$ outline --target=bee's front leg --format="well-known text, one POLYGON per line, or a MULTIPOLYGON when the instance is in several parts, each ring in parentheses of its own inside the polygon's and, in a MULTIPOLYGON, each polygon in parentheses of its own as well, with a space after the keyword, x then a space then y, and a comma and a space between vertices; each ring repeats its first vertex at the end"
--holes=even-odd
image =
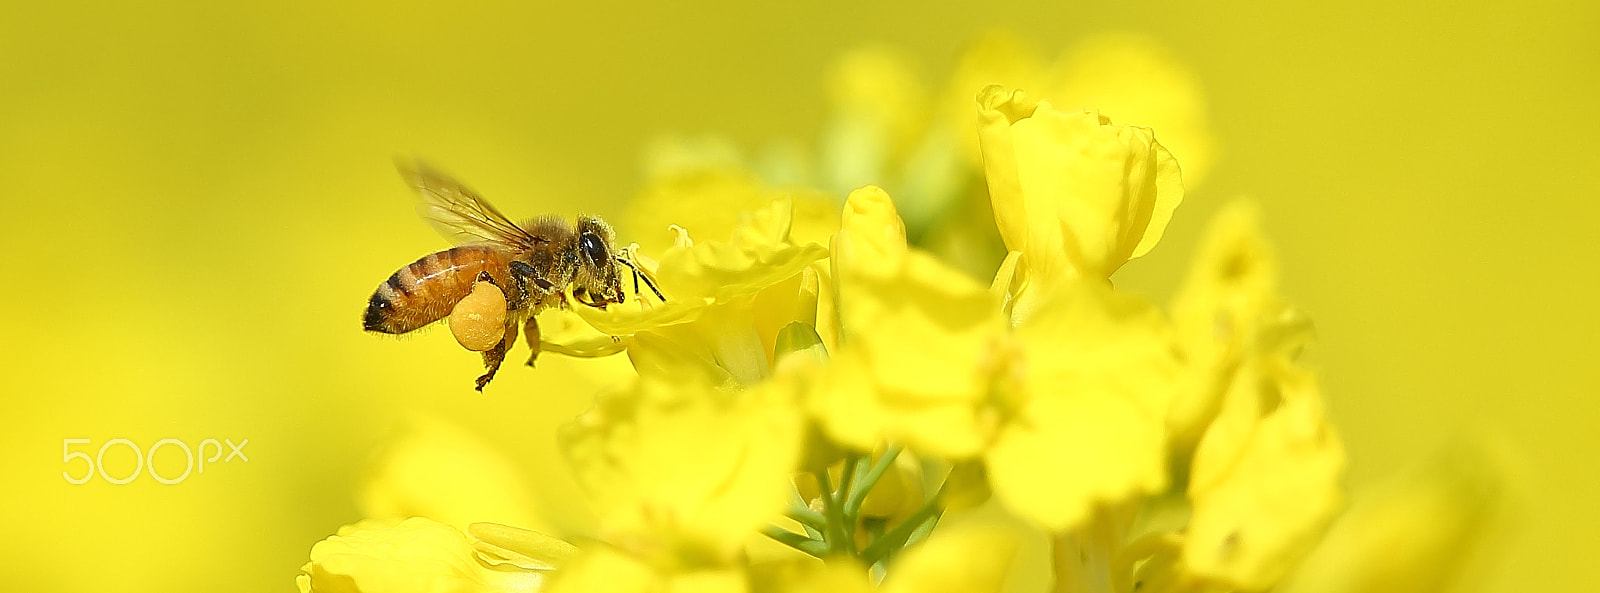
POLYGON ((514 320, 508 319, 505 326, 505 334, 502 340, 492 349, 482 352, 484 365, 488 372, 476 379, 476 389, 481 392, 486 384, 492 380, 504 360, 509 349, 517 337, 517 326, 514 320))
POLYGON ((527 320, 524 326, 524 330, 525 338, 532 351, 532 353, 526 364, 530 367, 535 366, 535 361, 541 351, 541 333, 536 321, 536 317, 530 316, 527 320))

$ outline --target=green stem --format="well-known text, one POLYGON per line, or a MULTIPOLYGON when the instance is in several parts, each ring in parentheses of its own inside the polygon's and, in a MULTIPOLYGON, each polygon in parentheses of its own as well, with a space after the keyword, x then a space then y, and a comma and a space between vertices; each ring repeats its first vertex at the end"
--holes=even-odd
POLYGON ((836 500, 843 503, 854 490, 854 483, 857 463, 861 457, 854 453, 848 453, 843 462, 843 469, 839 484, 839 490, 836 494, 836 500))
POLYGON ((847 513, 853 516, 857 515, 867 495, 881 477, 893 464, 896 458, 903 448, 901 445, 891 445, 870 469, 860 478, 856 487, 852 488, 849 498, 845 502, 845 508, 847 513))
POLYGON ((914 545, 927 538, 936 526, 942 517, 942 508, 940 511, 934 514, 920 525, 908 536, 904 547, 909 547, 914 545))
POLYGON ((842 509, 833 487, 828 471, 824 468, 816 473, 821 490, 824 504, 824 515, 826 519, 826 528, 824 532, 824 539, 830 554, 848 554, 853 552, 853 546, 849 545, 845 530, 842 509))
POLYGON ((828 547, 826 543, 771 525, 766 525, 762 530, 763 534, 779 542, 817 558, 822 558, 828 554, 828 547))
POLYGON ((798 522, 809 530, 815 530, 820 531, 826 528, 827 524, 827 518, 822 514, 808 508, 801 508, 797 507, 788 509, 785 514, 790 518, 798 522))
POLYGON ((860 555, 861 560, 868 566, 874 565, 890 553, 903 547, 912 535, 931 519, 936 521, 943 509, 938 503, 940 494, 936 493, 934 497, 930 498, 926 503, 909 517, 869 545, 860 555))
POLYGON ((791 487, 789 492, 793 509, 804 509, 816 517, 819 521, 815 526, 808 524, 805 520, 796 519, 804 528, 808 536, 812 539, 819 540, 823 540, 822 531, 826 524, 826 518, 809 507, 809 504, 800 493, 797 488, 791 487))
POLYGON ((858 505, 853 507, 847 502, 856 496, 856 487, 855 483, 858 465, 861 465, 862 457, 854 453, 848 453, 843 461, 843 467, 839 484, 839 490, 835 494, 835 501, 840 504, 840 513, 842 520, 842 526, 846 535, 852 542, 852 553, 858 505))

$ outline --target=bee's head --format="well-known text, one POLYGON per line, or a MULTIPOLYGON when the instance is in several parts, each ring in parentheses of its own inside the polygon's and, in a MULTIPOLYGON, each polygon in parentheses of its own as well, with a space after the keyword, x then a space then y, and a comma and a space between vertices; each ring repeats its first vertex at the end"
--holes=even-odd
POLYGON ((620 273, 618 269, 614 233, 608 224, 594 216, 584 215, 579 217, 576 230, 576 238, 578 258, 578 269, 573 281, 576 287, 586 292, 590 303, 601 306, 610 303, 621 303, 624 299, 620 273))

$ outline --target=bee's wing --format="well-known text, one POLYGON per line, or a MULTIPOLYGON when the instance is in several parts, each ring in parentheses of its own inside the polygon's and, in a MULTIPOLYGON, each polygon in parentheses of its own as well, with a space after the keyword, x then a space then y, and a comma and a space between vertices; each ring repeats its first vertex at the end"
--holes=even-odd
POLYGON ((419 215, 452 243, 459 244, 489 241, 524 250, 532 248, 537 239, 505 216, 489 203, 455 180, 419 162, 413 165, 402 162, 396 165, 407 183, 416 189, 420 198, 417 208, 419 215))

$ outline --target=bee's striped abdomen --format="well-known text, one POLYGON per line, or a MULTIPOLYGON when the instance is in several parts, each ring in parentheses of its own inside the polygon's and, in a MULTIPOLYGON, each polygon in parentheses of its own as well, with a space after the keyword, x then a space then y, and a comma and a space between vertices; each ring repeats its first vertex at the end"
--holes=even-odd
MULTIPOLYGON (((407 333, 444 318, 460 300, 467 296, 480 273, 486 272, 503 290, 508 287, 510 253, 504 250, 482 245, 466 245, 430 254, 400 269, 379 285, 371 296, 363 318, 364 328, 368 331, 392 334, 407 333)), ((507 291, 508 297, 516 298, 511 291, 507 291)))

